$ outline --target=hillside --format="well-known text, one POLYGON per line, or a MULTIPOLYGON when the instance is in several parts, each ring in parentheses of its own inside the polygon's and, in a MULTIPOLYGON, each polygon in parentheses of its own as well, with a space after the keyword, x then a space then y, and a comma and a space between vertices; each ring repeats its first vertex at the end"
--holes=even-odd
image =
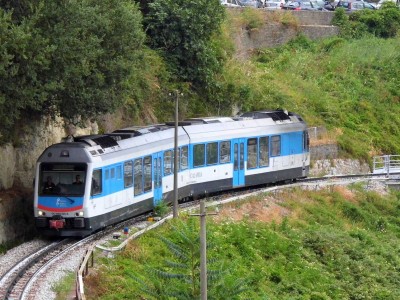
MULTIPOLYGON (((207 217, 208 258, 210 274, 208 294, 210 299, 252 299, 257 300, 310 299, 317 300, 340 299, 396 299, 400 297, 398 286, 400 261, 398 255, 399 248, 400 218, 398 206, 399 193, 393 192, 387 193, 383 188, 378 192, 365 190, 367 183, 358 183, 345 187, 338 186, 315 191, 308 191, 299 189, 262 195, 221 207, 218 215, 207 217)), ((167 299, 197 299, 199 292, 198 252, 199 248, 198 232, 199 224, 197 218, 181 215, 180 220, 171 222, 132 241, 123 252, 112 259, 100 258, 95 270, 86 280, 86 293, 89 299, 167 299), (192 259, 193 265, 187 268, 181 267, 184 261, 182 253, 192 259), (195 281, 193 285, 181 280, 182 274, 195 281), (181 256, 176 256, 178 249, 181 256)))
POLYGON ((399 96, 400 86, 400 62, 398 49, 400 42, 400 38, 386 39, 371 37, 348 40, 338 37, 333 37, 318 41, 311 41, 302 35, 281 47, 258 49, 249 60, 240 64, 232 60, 225 69, 224 78, 231 81, 242 100, 238 104, 242 111, 253 109, 281 108, 301 114, 310 126, 325 126, 343 150, 342 155, 369 160, 375 155, 400 153, 400 145, 397 140, 399 134, 400 116, 399 96))

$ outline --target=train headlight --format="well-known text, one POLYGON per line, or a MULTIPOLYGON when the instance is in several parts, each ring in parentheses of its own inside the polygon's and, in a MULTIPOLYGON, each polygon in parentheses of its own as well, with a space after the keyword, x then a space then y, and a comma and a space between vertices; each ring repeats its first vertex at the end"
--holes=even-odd
POLYGON ((45 212, 41 211, 38 211, 38 215, 41 216, 45 216, 45 212))
POLYGON ((83 217, 84 213, 83 211, 78 212, 80 213, 76 213, 76 216, 83 217))

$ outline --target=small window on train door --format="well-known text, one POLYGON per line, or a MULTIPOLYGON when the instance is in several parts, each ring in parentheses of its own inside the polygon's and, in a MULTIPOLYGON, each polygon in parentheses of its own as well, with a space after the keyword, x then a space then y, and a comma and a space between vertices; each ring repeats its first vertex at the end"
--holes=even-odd
POLYGON ((141 158, 139 159, 135 159, 134 162, 134 196, 139 195, 143 193, 143 175, 142 160, 141 158))
POLYGON ((273 157, 282 155, 281 154, 281 137, 279 136, 272 136, 271 139, 271 156, 273 157))
POLYGON ((206 145, 207 165, 213 165, 218 163, 218 143, 216 142, 212 142, 214 143, 209 143, 206 145))
POLYGON ((117 180, 121 180, 122 178, 122 173, 121 169, 122 171, 122 166, 120 165, 119 164, 116 168, 116 178, 117 180))
POLYGON ((269 165, 269 138, 267 137, 260 137, 259 140, 259 167, 268 167, 269 165))
POLYGON ((188 169, 188 146, 183 146, 182 148, 181 146, 180 157, 180 170, 184 170, 188 169))
POLYGON ((171 150, 169 150, 164 152, 164 176, 167 175, 171 174, 173 169, 173 162, 172 164, 173 158, 173 151, 171 150))
POLYGON ((109 170, 111 170, 110 172, 111 176, 110 174, 112 180, 113 179, 115 178, 115 168, 114 167, 109 170))
POLYGON ((304 131, 303 134, 303 150, 307 152, 308 150, 309 152, 309 136, 308 131, 304 131))
POLYGON ((247 169, 250 169, 257 168, 257 141, 258 143, 257 138, 249 138, 247 142, 247 169))
POLYGON ((125 188, 129 187, 133 185, 133 163, 132 161, 128 161, 124 163, 124 186, 125 188))
POLYGON ((97 195, 102 193, 102 170, 100 169, 98 169, 93 171, 92 180, 91 191, 91 195, 97 195))
POLYGON ((231 162, 231 145, 230 141, 222 141, 224 142, 220 142, 219 157, 221 165, 223 163, 227 163, 231 162))
POLYGON ((193 166, 196 167, 204 166, 205 164, 205 145, 203 144, 198 144, 193 146, 193 166))
POLYGON ((148 157, 144 157, 143 162, 144 183, 144 192, 146 192, 151 191, 152 187, 152 163, 151 156, 146 156, 148 157))

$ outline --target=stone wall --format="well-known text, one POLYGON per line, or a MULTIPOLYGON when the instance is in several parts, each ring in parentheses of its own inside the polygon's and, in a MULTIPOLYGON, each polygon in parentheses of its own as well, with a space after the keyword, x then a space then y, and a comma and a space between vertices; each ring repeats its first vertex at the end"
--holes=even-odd
MULTIPOLYGON (((334 36, 339 34, 339 28, 331 25, 333 16, 333 12, 297 11, 268 11, 266 10, 262 12, 265 16, 265 23, 261 27, 254 29, 248 29, 244 27, 238 28, 235 37, 236 55, 238 58, 247 59, 252 52, 259 49, 278 46, 286 43, 297 36, 300 33, 313 40, 334 36), (292 25, 285 25, 281 22, 283 14, 291 14, 294 20, 292 25)), ((239 14, 241 10, 235 10, 234 13, 239 14)))

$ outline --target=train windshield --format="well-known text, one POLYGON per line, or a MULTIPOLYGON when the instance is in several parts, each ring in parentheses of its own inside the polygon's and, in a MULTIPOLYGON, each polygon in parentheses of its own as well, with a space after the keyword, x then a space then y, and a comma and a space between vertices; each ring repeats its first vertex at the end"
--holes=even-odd
POLYGON ((81 196, 84 194, 84 189, 86 180, 86 176, 87 164, 72 164, 50 163, 42 163, 40 167, 39 182, 39 195, 58 195, 81 196))

